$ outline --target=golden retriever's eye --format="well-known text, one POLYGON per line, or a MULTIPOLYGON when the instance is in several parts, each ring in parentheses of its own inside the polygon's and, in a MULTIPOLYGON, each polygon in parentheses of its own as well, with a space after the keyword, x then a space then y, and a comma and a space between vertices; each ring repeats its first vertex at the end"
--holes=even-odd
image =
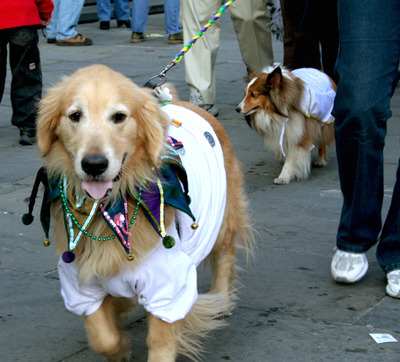
POLYGON ((79 122, 81 115, 81 113, 79 112, 75 112, 73 113, 68 116, 71 121, 75 122, 79 122))
POLYGON ((256 94, 253 92, 250 93, 251 97, 256 97, 256 94))
POLYGON ((112 121, 113 119, 114 123, 121 123, 128 117, 123 113, 117 112, 119 113, 117 113, 112 116, 112 121))

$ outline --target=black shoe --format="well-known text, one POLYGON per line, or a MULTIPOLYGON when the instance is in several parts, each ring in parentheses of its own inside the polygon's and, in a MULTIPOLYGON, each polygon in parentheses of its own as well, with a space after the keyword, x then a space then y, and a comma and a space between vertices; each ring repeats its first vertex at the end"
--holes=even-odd
POLYGON ((54 44, 56 42, 56 38, 47 38, 47 43, 52 44, 54 44))
POLYGON ((34 131, 20 131, 20 139, 19 143, 24 146, 30 145, 34 145, 36 142, 36 132, 34 131))
POLYGON ((100 24, 100 29, 103 30, 109 30, 110 28, 110 22, 108 21, 101 21, 100 24))
POLYGON ((127 27, 125 28, 130 28, 130 21, 128 20, 117 20, 117 26, 120 27, 124 25, 127 27))

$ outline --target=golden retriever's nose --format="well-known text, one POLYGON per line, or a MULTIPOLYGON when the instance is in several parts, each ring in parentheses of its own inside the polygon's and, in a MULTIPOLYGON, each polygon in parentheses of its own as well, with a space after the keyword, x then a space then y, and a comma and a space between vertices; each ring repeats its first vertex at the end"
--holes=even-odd
POLYGON ((109 163, 108 159, 103 155, 99 154, 101 155, 88 155, 83 158, 81 162, 81 166, 83 171, 87 174, 95 177, 96 176, 100 175, 107 170, 109 163))

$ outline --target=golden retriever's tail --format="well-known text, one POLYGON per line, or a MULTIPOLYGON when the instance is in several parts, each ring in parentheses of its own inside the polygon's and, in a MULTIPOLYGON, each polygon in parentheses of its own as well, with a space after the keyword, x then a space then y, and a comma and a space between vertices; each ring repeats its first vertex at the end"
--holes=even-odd
POLYGON ((199 361, 204 349, 201 339, 205 337, 209 331, 222 328, 228 324, 223 318, 226 314, 226 311, 232 309, 233 305, 226 293, 210 293, 208 294, 200 294, 196 302, 187 316, 183 319, 174 323, 174 328, 177 344, 177 352, 195 361, 199 361))

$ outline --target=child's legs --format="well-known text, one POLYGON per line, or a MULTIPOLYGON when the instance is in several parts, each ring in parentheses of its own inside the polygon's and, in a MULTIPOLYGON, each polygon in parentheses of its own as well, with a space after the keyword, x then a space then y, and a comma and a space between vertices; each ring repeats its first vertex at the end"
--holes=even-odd
POLYGON ((29 27, 14 28, 10 36, 10 65, 12 73, 11 92, 11 100, 13 112, 12 120, 12 124, 16 126, 21 130, 31 131, 35 131, 36 127, 36 112, 37 102, 41 99, 42 85, 42 77, 38 44, 38 36, 36 28, 29 27))

